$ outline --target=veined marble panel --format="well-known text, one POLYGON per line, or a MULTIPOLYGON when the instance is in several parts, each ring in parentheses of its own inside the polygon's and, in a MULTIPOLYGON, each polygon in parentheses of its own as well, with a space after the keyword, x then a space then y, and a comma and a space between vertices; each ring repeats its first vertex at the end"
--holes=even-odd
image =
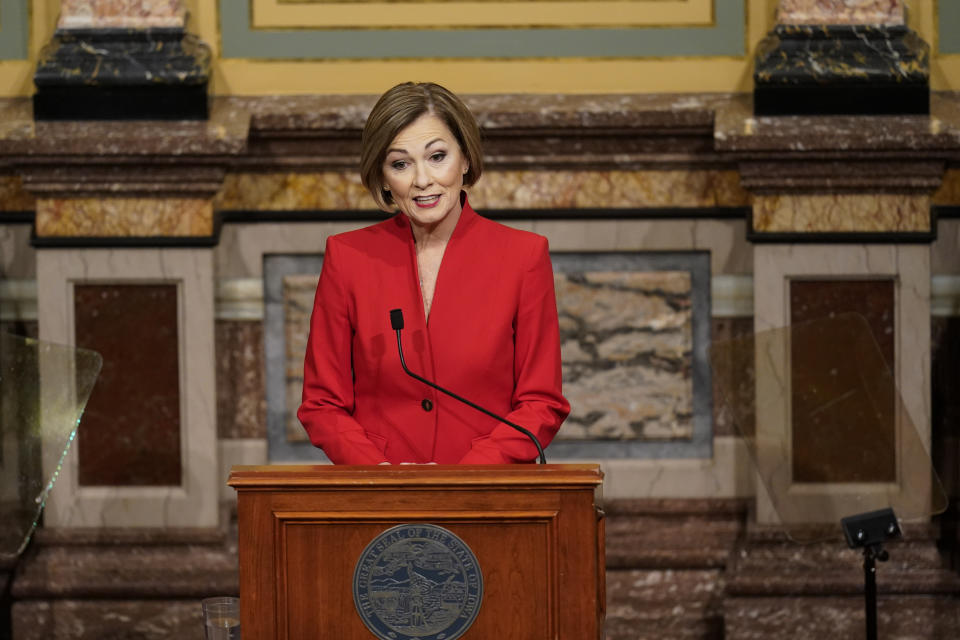
POLYGON ((180 199, 116 198, 105 199, 91 198, 70 199, 38 199, 36 209, 36 232, 38 236, 55 237, 116 237, 139 236, 174 236, 178 237, 209 236, 213 234, 213 209, 210 201, 205 199, 180 199))
MULTIPOLYGON (((557 254, 553 256, 564 368, 564 392, 574 409, 550 450, 554 457, 622 458, 627 457, 702 457, 710 455, 712 390, 706 352, 710 337, 710 308, 709 257, 705 252, 625 253, 557 254)), ((301 399, 306 342, 322 256, 267 256, 265 269, 268 429, 272 460, 316 458, 295 415, 301 399)))
POLYGON ((571 413, 558 436, 559 440, 686 440, 692 436, 692 385, 689 362, 692 350, 691 276, 687 271, 645 272, 588 272, 559 274, 555 281, 560 321, 565 394, 571 404, 571 413))
POLYGON ((870 24, 901 25, 905 23, 904 3, 900 0, 780 0, 777 16, 777 21, 782 24, 843 25, 865 25, 870 24))
MULTIPOLYGON (((470 191, 471 204, 476 208, 515 209, 634 207, 691 207, 744 206, 750 203, 750 195, 740 187, 739 174, 735 171, 652 171, 487 171, 470 191)), ((362 185, 356 172, 327 172, 314 174, 264 174, 252 173, 227 175, 223 190, 213 203, 217 210, 307 210, 311 209, 362 210, 375 209, 372 199, 362 185)))
MULTIPOLYGON (((693 431, 692 388, 690 360, 692 349, 691 273, 683 271, 645 272, 589 272, 560 274, 555 276, 564 366, 564 391, 573 409, 558 437, 558 441, 621 440, 690 440, 693 431)), ((319 276, 294 274, 283 277, 284 336, 286 351, 286 439, 294 443, 308 440, 295 414, 303 386, 303 367, 310 316, 319 276)))
POLYGON ((555 458, 601 459, 612 458, 709 457, 712 443, 712 395, 708 357, 710 334, 710 259, 706 252, 554 253, 553 258, 561 334, 565 394, 571 402, 572 412, 550 449, 555 458))
POLYGON ((930 198, 926 196, 891 194, 862 194, 848 195, 834 194, 830 195, 798 195, 756 196, 753 208, 753 229, 758 232, 906 232, 929 231, 931 227, 930 212, 930 198))
POLYGON ((60 0, 61 9, 58 27, 62 29, 90 28, 128 28, 141 29, 163 27, 184 27, 186 13, 180 0, 60 0))

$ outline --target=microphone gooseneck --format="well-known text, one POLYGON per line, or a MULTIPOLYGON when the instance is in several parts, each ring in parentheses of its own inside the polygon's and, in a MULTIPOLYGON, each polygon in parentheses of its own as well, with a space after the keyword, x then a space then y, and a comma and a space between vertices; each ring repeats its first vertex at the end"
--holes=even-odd
POLYGON ((399 357, 402 368, 411 377, 507 425, 522 433, 532 441, 538 452, 539 464, 547 464, 543 448, 534 434, 527 429, 508 420, 452 392, 410 371, 405 362, 402 346, 401 331, 404 327, 403 313, 401 309, 392 309, 390 313, 391 327, 396 333, 399 357))

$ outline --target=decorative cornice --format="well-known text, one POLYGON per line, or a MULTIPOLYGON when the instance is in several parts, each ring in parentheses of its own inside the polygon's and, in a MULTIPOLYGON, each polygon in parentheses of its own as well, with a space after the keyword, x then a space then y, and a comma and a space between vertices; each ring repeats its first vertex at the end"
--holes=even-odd
MULTIPOLYGON (((939 185, 945 165, 960 162, 960 94, 933 94, 931 116, 831 117, 754 117, 749 95, 566 96, 466 96, 466 101, 476 114, 484 136, 487 168, 504 170, 610 170, 741 169, 744 187, 757 193, 930 192, 939 185)), ((90 196, 207 197, 218 189, 225 172, 356 172, 363 122, 375 98, 371 96, 276 96, 264 98, 215 98, 208 122, 34 122, 28 100, 0 100, 0 168, 22 175, 27 190, 44 198, 90 196)))
POLYGON ((214 100, 210 121, 144 122, 65 121, 61 122, 38 122, 33 120, 28 99, 0 100, 0 166, 20 176, 25 190, 40 198, 55 199, 86 197, 212 198, 220 189, 232 158, 246 153, 250 121, 249 114, 223 100, 214 100))
POLYGON ((941 185, 946 167, 945 160, 904 159, 860 156, 844 160, 837 159, 789 158, 774 160, 746 160, 738 163, 742 186, 756 195, 791 193, 895 192, 900 193, 914 192, 927 194, 931 193, 941 185))
POLYGON ((226 166, 213 166, 186 162, 174 165, 159 164, 160 158, 154 158, 152 162, 139 159, 126 159, 121 163, 103 164, 91 162, 87 164, 65 164, 61 161, 49 160, 19 165, 24 189, 40 198, 94 197, 211 198, 221 189, 226 172, 226 166))

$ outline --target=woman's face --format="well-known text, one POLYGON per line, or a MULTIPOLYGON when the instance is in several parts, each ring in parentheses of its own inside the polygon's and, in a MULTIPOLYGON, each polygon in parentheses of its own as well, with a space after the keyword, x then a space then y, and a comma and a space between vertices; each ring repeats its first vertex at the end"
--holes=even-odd
POLYGON ((396 205, 414 224, 424 227, 434 228, 445 220, 452 220, 454 225, 459 216, 461 207, 459 195, 463 185, 463 177, 469 166, 453 134, 443 121, 431 113, 426 113, 402 130, 391 143, 387 151, 383 167, 384 183, 389 190, 396 205))

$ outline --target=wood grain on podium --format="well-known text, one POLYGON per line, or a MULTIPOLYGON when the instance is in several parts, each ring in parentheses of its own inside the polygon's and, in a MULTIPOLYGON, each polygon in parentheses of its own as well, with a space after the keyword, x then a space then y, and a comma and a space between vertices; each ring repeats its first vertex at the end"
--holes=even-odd
POLYGON ((483 602, 475 622, 463 636, 463 640, 496 638, 593 640, 600 637, 602 625, 603 553, 602 524, 595 495, 602 478, 597 465, 430 466, 411 467, 289 466, 234 467, 229 482, 238 492, 242 627, 245 640, 323 638, 368 640, 373 637, 354 609, 352 586, 356 563, 367 544, 387 528, 404 523, 429 523, 445 527, 461 538, 477 555, 484 582, 483 602))

